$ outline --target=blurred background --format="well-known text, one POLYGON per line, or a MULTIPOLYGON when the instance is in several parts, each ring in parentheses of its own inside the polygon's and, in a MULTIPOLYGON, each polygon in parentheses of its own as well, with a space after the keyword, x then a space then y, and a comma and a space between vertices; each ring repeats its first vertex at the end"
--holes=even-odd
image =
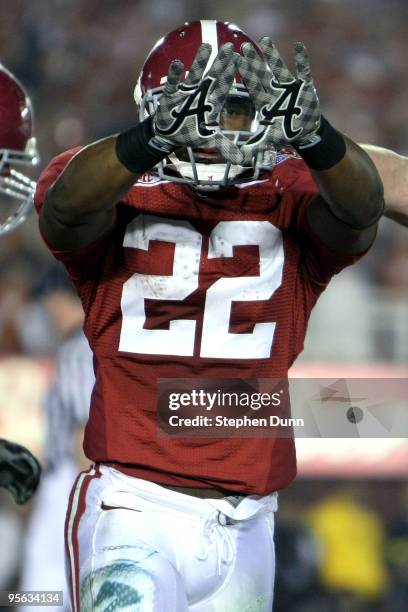
MULTIPOLYGON (((0 0, 0 61, 22 81, 32 100, 41 161, 38 172, 59 152, 132 126, 137 117, 132 91, 145 56, 158 38, 187 20, 213 18, 235 22, 255 39, 266 34, 272 36, 289 64, 295 40, 306 42, 323 111, 333 124, 356 141, 381 145, 408 155, 408 5, 406 0, 255 0, 244 2, 240 0, 86 0, 16 0, 12 3, 0 0)), ((277 529, 277 612, 397 612, 408 609, 408 442, 402 439, 340 440, 298 440, 299 478, 282 496, 277 529)), ((39 237, 34 214, 23 228, 0 239, 0 436, 24 443, 44 460, 49 390, 55 374, 55 358, 61 343, 81 326, 81 316, 75 296, 39 237)), ((334 279, 313 312, 304 352, 293 371, 295 376, 391 378, 408 377, 408 229, 383 219, 375 245, 363 260, 334 279)), ((17 508, 6 493, 0 493, 0 590, 19 586, 28 554, 26 550, 35 500, 27 507, 17 508)), ((73 462, 84 462, 75 439, 69 452, 73 462)))

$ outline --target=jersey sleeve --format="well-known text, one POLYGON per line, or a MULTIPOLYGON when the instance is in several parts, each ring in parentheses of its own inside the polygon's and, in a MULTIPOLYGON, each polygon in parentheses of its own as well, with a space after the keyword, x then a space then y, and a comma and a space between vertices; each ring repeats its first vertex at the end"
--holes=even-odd
POLYGON ((40 215, 44 202, 46 193, 48 189, 55 181, 69 162, 75 155, 75 154, 81 150, 81 147, 77 147, 67 151, 53 158, 46 168, 41 173, 36 185, 36 190, 34 198, 34 202, 36 210, 40 215))
POLYGON ((332 277, 346 267, 356 262, 364 253, 354 255, 339 253, 324 244, 313 231, 308 222, 307 215, 308 208, 319 193, 318 189, 307 166, 301 158, 287 160, 281 167, 277 167, 278 172, 273 177, 275 189, 281 194, 281 201, 279 207, 279 226, 284 229, 291 238, 287 244, 287 251, 295 248, 299 272, 296 283, 296 306, 294 318, 293 346, 292 363, 296 357, 302 350, 309 317, 318 298, 326 288, 332 277))
MULTIPOLYGON (((101 238, 84 247, 66 250, 57 249, 50 245, 45 236, 42 235, 44 242, 55 258, 63 263, 71 279, 81 295, 81 285, 90 280, 97 269, 101 258, 110 239, 110 234, 101 238)), ((34 204, 40 218, 41 215, 47 191, 55 181, 70 161, 82 147, 77 147, 61 154, 53 159, 41 174, 37 183, 34 199, 34 204)))
POLYGON ((285 186, 285 195, 281 213, 287 217, 283 223, 301 246, 302 251, 301 260, 302 269, 310 282, 315 285, 317 290, 322 291, 333 276, 346 267, 355 263, 364 255, 366 251, 358 255, 354 255, 337 252, 328 246, 314 233, 307 219, 307 211, 310 205, 319 193, 318 189, 306 164, 299 158, 293 158, 282 164, 283 168, 279 178, 285 186))

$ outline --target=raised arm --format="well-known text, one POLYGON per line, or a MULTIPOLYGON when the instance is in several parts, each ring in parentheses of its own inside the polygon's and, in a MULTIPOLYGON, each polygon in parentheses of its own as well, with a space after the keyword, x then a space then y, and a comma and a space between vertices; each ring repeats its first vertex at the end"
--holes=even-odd
POLYGON ((40 226, 42 234, 53 247, 64 249, 78 248, 87 245, 110 231, 116 219, 115 206, 135 182, 137 174, 130 171, 119 161, 116 152, 116 136, 110 136, 84 148, 73 158, 47 192, 42 213, 40 217, 40 226))
POLYGON ((384 185, 385 215, 400 224, 408 227, 408 157, 402 156, 391 150, 373 145, 367 144, 362 144, 361 146, 371 158, 377 169, 384 185))
POLYGON ((319 189, 320 197, 313 202, 308 211, 308 220, 315 233, 329 246, 340 252, 357 254, 367 249, 375 238, 377 223, 383 212, 383 189, 380 177, 374 165, 366 153, 354 142, 330 128, 331 133, 328 137, 328 142, 322 141, 321 148, 327 146, 333 138, 339 139, 339 147, 342 139, 345 148, 344 155, 339 161, 329 168, 324 170, 318 170, 311 168, 312 175, 319 189))
POLYGON ((40 221, 42 233, 52 246, 63 249, 77 248, 88 244, 107 233, 116 221, 115 207, 132 186, 139 175, 149 170, 178 147, 197 147, 204 144, 208 147, 221 149, 225 158, 234 163, 239 163, 243 156, 237 145, 223 134, 218 124, 220 112, 233 82, 236 71, 236 57, 231 42, 221 46, 207 74, 205 70, 211 54, 211 45, 203 43, 199 48, 185 79, 180 81, 185 68, 179 60, 174 60, 170 65, 167 78, 157 111, 153 116, 117 136, 111 136, 85 147, 71 160, 48 191, 40 221), (208 126, 202 124, 199 105, 194 103, 198 96, 203 96, 207 106, 211 109, 207 117, 208 126))
POLYGON ((278 149, 290 145, 296 148, 310 169, 320 192, 308 209, 308 221, 316 235, 329 246, 341 252, 356 254, 366 250, 375 236, 377 222, 383 211, 382 184, 375 167, 368 156, 359 146, 336 131, 321 114, 319 101, 314 85, 306 49, 302 43, 296 43, 295 50, 296 78, 283 62, 277 49, 269 37, 263 37, 259 43, 267 62, 258 54, 252 45, 244 44, 242 48, 243 55, 239 63, 239 69, 260 117, 260 129, 256 136, 250 139, 243 148, 249 158, 256 151, 272 146, 278 149))

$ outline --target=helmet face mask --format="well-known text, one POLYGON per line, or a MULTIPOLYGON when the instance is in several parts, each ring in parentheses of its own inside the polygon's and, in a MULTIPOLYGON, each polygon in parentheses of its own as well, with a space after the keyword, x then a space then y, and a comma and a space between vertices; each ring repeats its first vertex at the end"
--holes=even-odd
POLYGON ((33 117, 31 102, 21 84, 7 69, 0 65, 0 235, 7 234, 22 225, 33 208, 33 197, 36 183, 24 173, 24 168, 30 168, 36 165, 39 159, 35 138, 32 137, 33 117))
MULTIPOLYGON (((232 42, 238 53, 243 42, 250 42, 256 47, 254 42, 236 26, 227 22, 207 21, 189 22, 160 39, 153 48, 146 60, 135 88, 135 100, 139 108, 139 117, 141 121, 156 111, 166 78, 169 65, 176 58, 182 60, 187 72, 201 43, 208 42, 212 47, 212 53, 207 65, 208 70, 218 52, 219 46, 227 42, 232 42)), ((176 150, 153 169, 160 178, 189 185, 195 188, 207 191, 258 179, 261 168, 271 167, 271 163, 264 163, 268 156, 261 154, 252 160, 252 165, 247 167, 230 163, 223 159, 219 151, 203 148, 196 149, 188 148, 176 150)), ((256 133, 258 126, 258 118, 247 91, 238 74, 236 79, 220 115, 220 127, 225 135, 240 146, 256 133)))

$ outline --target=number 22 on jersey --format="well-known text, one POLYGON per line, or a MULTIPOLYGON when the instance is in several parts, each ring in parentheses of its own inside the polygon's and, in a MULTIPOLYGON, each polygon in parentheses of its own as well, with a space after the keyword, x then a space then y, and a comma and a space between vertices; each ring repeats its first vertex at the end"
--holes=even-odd
MULTIPOLYGON (((123 246, 148 251, 150 241, 160 241, 174 244, 173 273, 167 276, 135 273, 124 283, 121 302, 122 318, 119 351, 158 355, 193 356, 196 331, 196 321, 191 319, 170 319, 168 329, 145 329, 145 299, 182 301, 198 288, 200 263, 202 256, 202 236, 187 220, 169 219, 141 214, 127 226, 123 246)), ((233 333, 229 331, 232 302, 268 300, 281 285, 284 260, 282 233, 268 221, 221 221, 214 227, 209 237, 208 259, 234 257, 233 246, 254 245, 259 248, 259 276, 226 277, 216 280, 206 291, 200 352, 200 357, 238 359, 269 358, 276 325, 274 321, 255 324, 252 333, 233 333)))

